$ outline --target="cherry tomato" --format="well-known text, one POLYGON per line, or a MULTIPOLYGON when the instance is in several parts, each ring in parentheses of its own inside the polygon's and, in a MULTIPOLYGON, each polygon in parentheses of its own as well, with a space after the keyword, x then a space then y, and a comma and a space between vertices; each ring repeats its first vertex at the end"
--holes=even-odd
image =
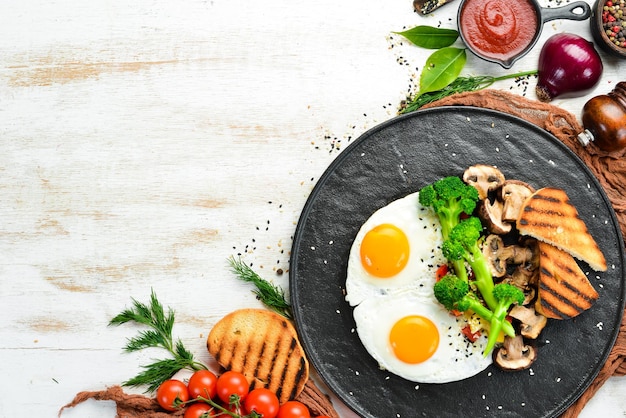
POLYGON ((298 401, 288 401, 281 405, 278 412, 277 418, 310 418, 310 413, 307 407, 302 403, 298 401))
POLYGON ((210 405, 206 403, 202 402, 198 402, 190 405, 186 410, 183 418, 204 418, 215 417, 214 408, 210 405))
POLYGON ((181 408, 181 404, 189 400, 189 393, 186 385, 181 380, 171 379, 163 382, 157 390, 156 398, 160 406, 167 411, 175 411, 181 408))
POLYGON ((200 396, 201 397, 211 399, 215 398, 217 389, 216 387, 217 377, 214 373, 208 370, 200 370, 193 373, 188 382, 188 387, 190 398, 195 399, 200 396))
POLYGON ((278 398, 275 393, 268 389, 264 388, 256 388, 247 395, 244 401, 244 407, 248 413, 255 412, 265 418, 274 418, 277 416, 280 404, 278 398))
POLYGON ((218 377, 216 388, 219 399, 226 403, 229 403, 233 395, 238 396, 240 402, 244 400, 249 391, 249 384, 245 376, 241 373, 233 371, 227 371, 218 377))

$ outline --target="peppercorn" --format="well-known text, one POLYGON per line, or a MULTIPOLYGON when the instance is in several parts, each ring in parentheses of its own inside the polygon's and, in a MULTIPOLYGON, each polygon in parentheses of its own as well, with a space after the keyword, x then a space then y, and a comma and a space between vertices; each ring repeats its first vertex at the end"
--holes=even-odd
POLYGON ((624 15, 624 11, 626 8, 626 0, 608 0, 604 3, 602 17, 603 29, 609 39, 609 41, 619 47, 626 48, 626 19, 624 15))

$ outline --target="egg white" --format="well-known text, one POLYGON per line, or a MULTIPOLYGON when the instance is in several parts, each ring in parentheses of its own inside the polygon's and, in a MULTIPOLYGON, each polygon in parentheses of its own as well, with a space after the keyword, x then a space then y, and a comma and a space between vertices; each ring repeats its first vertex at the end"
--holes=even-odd
POLYGON ((419 204, 419 193, 414 193, 390 203, 374 212, 361 227, 353 242, 348 260, 346 284, 346 299, 353 307, 369 297, 392 294, 412 289, 419 293, 432 292, 436 269, 446 261, 440 250, 442 240, 439 220, 432 210, 419 204), (387 223, 393 224, 404 232, 408 238, 410 250, 409 259, 404 269, 395 276, 382 279, 372 275, 366 271, 361 262, 360 251, 361 244, 366 233, 376 226, 387 223))
POLYGON ((365 300, 355 308, 353 313, 359 338, 370 355, 377 361, 381 368, 411 381, 422 383, 444 383, 462 380, 473 376, 485 369, 493 362, 491 356, 482 356, 487 337, 481 336, 475 343, 470 343, 462 334, 461 329, 465 325, 463 317, 455 317, 432 298, 410 291, 400 294, 374 297, 365 300), (439 344, 433 356, 421 363, 415 364, 405 363, 396 357, 389 342, 389 334, 394 324, 400 319, 409 315, 420 315, 430 319, 439 330, 439 344))
POLYGON ((408 380, 423 383, 443 383, 462 380, 475 375, 489 366, 492 362, 491 356, 483 357, 486 340, 485 335, 471 344, 460 331, 466 325, 464 317, 454 317, 436 300, 433 290, 438 267, 448 262, 441 252, 442 239, 439 220, 432 209, 423 207, 419 202, 419 193, 414 193, 390 203, 372 214, 361 227, 353 242, 348 260, 346 284, 346 299, 351 306, 355 306, 353 313, 359 338, 368 352, 378 363, 380 367, 408 380), (374 227, 386 223, 393 224, 406 234, 410 248, 409 259, 404 269, 391 278, 377 278, 366 271, 361 262, 360 247, 366 233, 374 227), (419 364, 408 364, 398 359, 393 353, 389 340, 389 331, 398 320, 409 315, 419 315, 429 318, 438 328, 440 341, 438 348, 431 358, 419 364))

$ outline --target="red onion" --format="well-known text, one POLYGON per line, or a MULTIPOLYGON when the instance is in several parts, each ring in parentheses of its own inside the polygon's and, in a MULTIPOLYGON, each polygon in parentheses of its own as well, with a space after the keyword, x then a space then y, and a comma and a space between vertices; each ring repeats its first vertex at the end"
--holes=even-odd
POLYGON ((603 65, 600 57, 592 43, 577 35, 566 33, 562 33, 551 36, 545 43, 540 53, 538 67, 538 82, 536 88, 536 94, 541 101, 548 102, 557 97, 568 97, 584 95, 594 88, 599 81, 603 71, 603 65))

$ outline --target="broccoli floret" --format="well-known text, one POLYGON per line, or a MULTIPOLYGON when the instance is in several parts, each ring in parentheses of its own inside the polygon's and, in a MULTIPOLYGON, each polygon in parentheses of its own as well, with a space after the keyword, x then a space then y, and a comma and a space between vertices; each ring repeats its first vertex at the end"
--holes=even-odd
POLYGON ((492 293, 497 304, 493 310, 493 315, 490 324, 490 328, 488 342, 485 349, 490 351, 493 347, 498 334, 502 329, 506 320, 506 316, 511 306, 515 304, 522 305, 525 298, 523 291, 515 286, 507 283, 499 283, 494 286, 492 293), (495 335, 492 341, 492 335, 495 335))
MULTIPOLYGON (((422 206, 433 208, 440 222, 441 226, 442 236, 444 240, 448 239, 449 234, 454 227, 458 224, 463 214, 471 215, 475 208, 479 197, 477 189, 463 182, 459 177, 453 176, 448 176, 422 188, 419 193, 419 201, 422 206)), ((460 260, 455 260, 451 262, 458 277, 467 279, 467 274, 464 263, 460 260)))
POLYGON ((457 310, 462 312, 471 310, 478 314, 489 322, 494 314, 480 302, 470 289, 468 282, 452 274, 447 274, 434 284, 434 294, 437 300, 448 310, 457 310))
POLYGON ((469 215, 473 212, 479 199, 478 192, 474 187, 463 182, 459 177, 453 176, 449 176, 441 179, 433 183, 422 188, 419 193, 419 202, 424 206, 433 208, 438 216, 440 220, 442 228, 442 234, 445 239, 450 231, 459 221, 462 213, 469 215))
POLYGON ((482 233, 483 226, 478 218, 472 216, 462 220, 451 230, 448 239, 443 242, 442 247, 442 253, 449 261, 466 261, 470 266, 474 274, 474 283, 488 307, 493 310, 496 306, 496 301, 492 293, 494 285, 493 278, 488 260, 481 251, 482 233))
POLYGON ((525 296, 522 290, 512 284, 506 283, 500 283, 495 285, 492 292, 498 304, 493 313, 497 316, 505 316, 508 312, 510 306, 514 304, 522 305, 524 301, 525 296))
POLYGON ((470 290, 468 282, 459 278, 452 274, 448 274, 435 283, 434 288, 434 294, 437 300, 448 310, 457 310, 461 312, 470 311, 475 313, 491 324, 487 343, 485 348, 484 355, 488 355, 493 348, 501 329, 507 336, 515 337, 515 331, 512 325, 506 318, 506 314, 510 305, 505 306, 506 302, 514 298, 514 303, 519 302, 518 295, 515 290, 521 292, 523 302, 524 294, 514 286, 506 284, 499 284, 494 287, 499 289, 496 294, 503 299, 498 299, 499 306, 497 307, 504 309, 504 315, 499 309, 497 318, 495 312, 483 305, 475 294, 470 290))

